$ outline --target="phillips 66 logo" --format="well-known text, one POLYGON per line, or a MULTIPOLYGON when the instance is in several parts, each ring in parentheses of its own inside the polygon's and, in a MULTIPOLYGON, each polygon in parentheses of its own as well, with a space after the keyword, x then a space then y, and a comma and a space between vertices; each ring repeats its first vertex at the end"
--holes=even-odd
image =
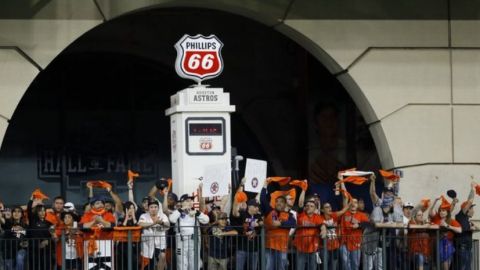
POLYGON ((211 35, 207 37, 199 34, 195 36, 184 35, 175 45, 177 51, 177 55, 175 68, 178 75, 183 78, 191 79, 200 84, 204 80, 216 77, 223 71, 223 61, 220 52, 224 44, 214 35, 211 35))

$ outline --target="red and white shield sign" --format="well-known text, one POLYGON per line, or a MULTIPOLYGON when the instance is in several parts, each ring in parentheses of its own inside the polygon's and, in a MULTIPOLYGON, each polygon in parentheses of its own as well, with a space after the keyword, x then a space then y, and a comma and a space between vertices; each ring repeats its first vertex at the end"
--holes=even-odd
POLYGON ((216 77, 223 71, 223 60, 221 56, 221 51, 223 44, 214 34, 207 37, 199 34, 195 36, 184 35, 175 45, 177 51, 177 55, 175 68, 178 75, 183 78, 191 79, 200 84, 204 80, 216 77))

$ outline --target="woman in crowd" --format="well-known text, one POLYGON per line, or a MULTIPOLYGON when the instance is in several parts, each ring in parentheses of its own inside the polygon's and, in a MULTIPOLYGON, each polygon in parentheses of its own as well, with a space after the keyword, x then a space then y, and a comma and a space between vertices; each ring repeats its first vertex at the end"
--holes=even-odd
POLYGON ((62 233, 64 234, 65 244, 65 258, 64 258, 67 270, 82 270, 82 264, 81 260, 83 255, 83 241, 82 234, 75 225, 75 221, 79 219, 75 212, 69 211, 71 212, 62 212, 61 217, 63 224, 55 231, 57 240, 56 251, 57 265, 60 269, 62 265, 62 240, 61 242, 62 233))
POLYGON ((26 239, 27 226, 23 220, 24 217, 22 208, 17 206, 12 209, 12 217, 9 219, 0 218, 0 222, 5 232, 3 237, 5 242, 4 241, 5 263, 5 270, 24 270, 25 268, 26 248, 28 247, 28 243, 26 239))
POLYGON ((30 267, 35 267, 35 269, 44 270, 50 270, 53 258, 53 247, 51 229, 53 229, 52 224, 45 219, 46 215, 46 209, 44 205, 37 205, 33 208, 32 208, 31 200, 28 205, 28 215, 29 223, 27 236, 29 240, 28 251, 28 259, 30 267))
POLYGON ((414 213, 413 218, 408 224, 414 228, 409 233, 409 252, 413 257, 414 261, 415 269, 422 270, 428 266, 431 259, 431 252, 432 242, 427 229, 433 226, 426 222, 425 218, 423 216, 424 212, 419 209, 414 213))
MULTIPOLYGON (((134 229, 133 227, 137 226, 137 220, 135 214, 136 206, 132 201, 128 201, 124 203, 123 209, 126 212, 121 215, 117 221, 117 227, 130 227, 125 229, 134 229)), ((116 245, 116 265, 119 269, 124 270, 128 269, 128 242, 124 241, 119 241, 116 245)), ((132 241, 132 258, 131 256, 132 269, 136 269, 138 262, 138 249, 137 242, 132 241)), ((133 238, 133 230, 132 232, 132 240, 133 238)))
POLYGON ((430 216, 432 216, 432 223, 440 226, 441 232, 441 237, 439 249, 440 259, 442 265, 442 269, 449 270, 451 265, 455 249, 453 241, 454 237, 454 233, 462 233, 461 225, 455 220, 451 218, 451 204, 442 196, 436 199, 431 208, 434 209, 436 202, 440 200, 442 201, 437 214, 433 214, 433 211, 430 212, 430 216))

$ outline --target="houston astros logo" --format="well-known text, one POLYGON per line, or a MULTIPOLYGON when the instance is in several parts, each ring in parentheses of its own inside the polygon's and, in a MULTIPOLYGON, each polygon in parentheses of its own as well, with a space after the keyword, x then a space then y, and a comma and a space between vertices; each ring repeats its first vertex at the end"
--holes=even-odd
POLYGON ((206 37, 200 34, 193 36, 185 35, 174 45, 177 51, 177 55, 175 67, 177 73, 180 77, 193 80, 200 84, 204 80, 216 77, 223 71, 223 61, 220 52, 224 44, 214 35, 211 35, 206 37))
POLYGON ((253 188, 256 188, 258 186, 259 182, 257 178, 255 176, 253 179, 252 177, 251 184, 253 188))
POLYGON ((210 187, 210 190, 212 194, 216 194, 219 190, 219 184, 217 182, 213 182, 210 187))

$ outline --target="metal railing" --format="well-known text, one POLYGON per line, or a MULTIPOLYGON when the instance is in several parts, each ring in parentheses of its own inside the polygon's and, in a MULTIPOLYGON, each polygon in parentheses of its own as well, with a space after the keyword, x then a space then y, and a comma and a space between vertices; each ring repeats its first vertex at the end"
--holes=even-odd
POLYGON ((52 270, 115 269, 124 270, 201 269, 329 269, 397 269, 401 270, 418 269, 479 269, 479 243, 476 239, 470 243, 444 237, 445 232, 437 227, 423 228, 390 226, 365 229, 362 235, 327 234, 324 238, 318 234, 303 234, 307 230, 317 230, 311 227, 296 227, 295 231, 273 232, 261 226, 247 235, 243 227, 230 227, 226 230, 221 230, 216 227, 195 227, 192 235, 182 235, 160 230, 152 235, 142 235, 140 228, 125 229, 118 233, 113 233, 109 239, 104 239, 82 235, 79 230, 76 234, 62 232, 61 237, 55 238, 33 238, 25 237, 0 239, 0 270, 52 270))

